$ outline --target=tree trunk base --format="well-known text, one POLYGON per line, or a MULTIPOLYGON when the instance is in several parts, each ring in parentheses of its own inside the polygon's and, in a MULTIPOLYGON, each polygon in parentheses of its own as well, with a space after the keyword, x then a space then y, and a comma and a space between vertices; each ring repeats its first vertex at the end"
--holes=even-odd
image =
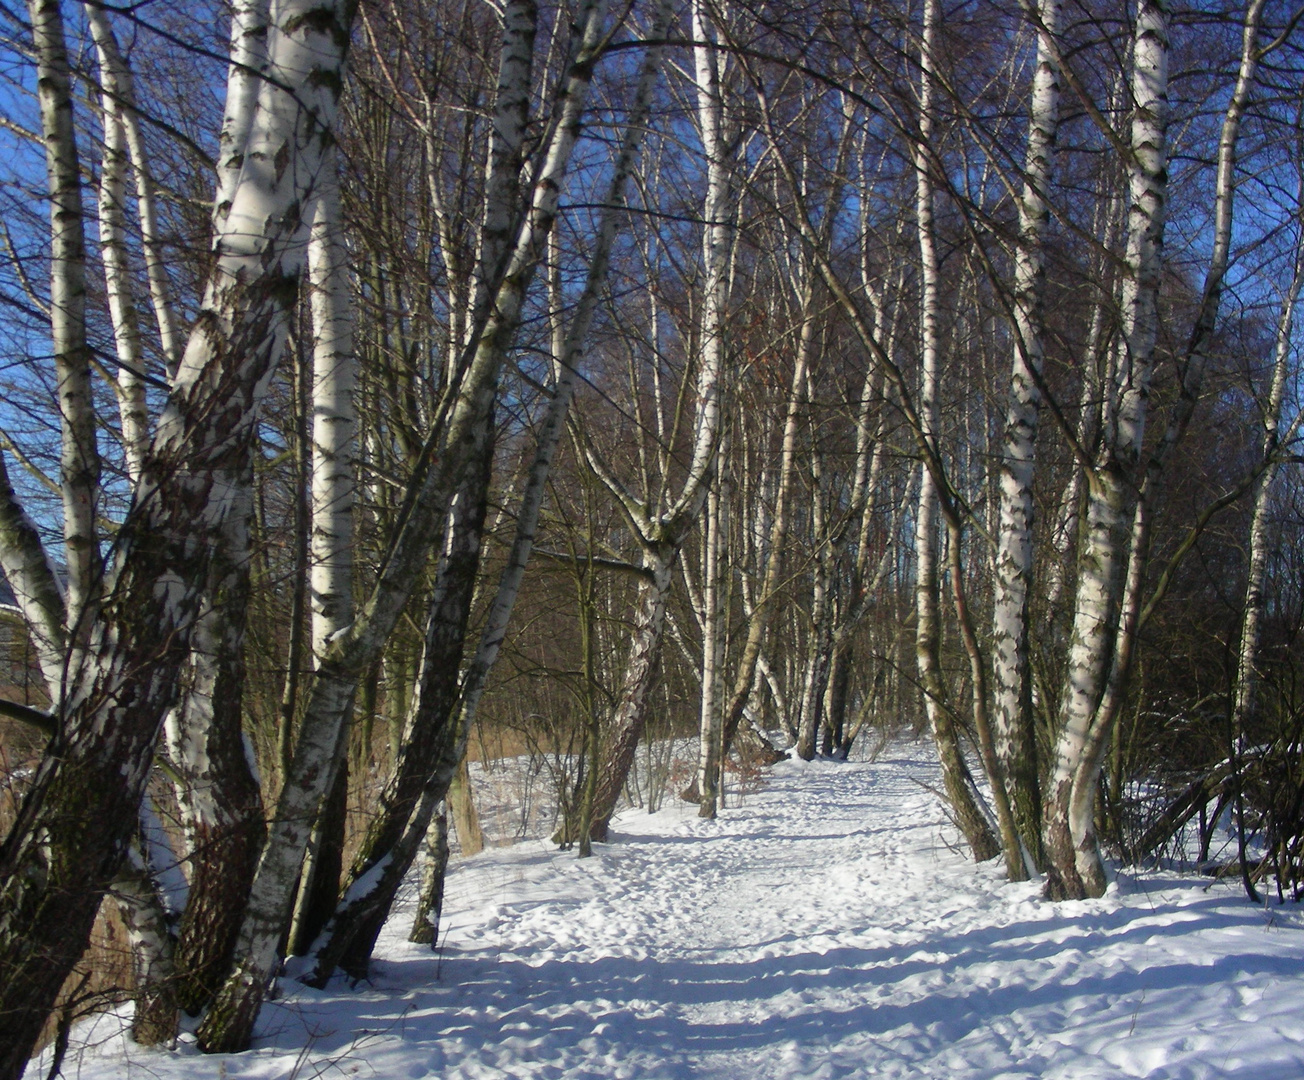
POLYGON ((217 996, 208 1014, 197 1030, 198 1047, 205 1053, 240 1053, 250 1048, 254 1026, 267 989, 263 981, 247 970, 241 970, 238 975, 229 979, 217 996))

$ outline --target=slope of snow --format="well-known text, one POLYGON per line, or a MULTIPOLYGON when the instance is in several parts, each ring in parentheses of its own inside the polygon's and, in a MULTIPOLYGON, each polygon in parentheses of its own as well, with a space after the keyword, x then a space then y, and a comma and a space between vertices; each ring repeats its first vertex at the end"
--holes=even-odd
POLYGON ((976 868, 964 857, 928 786, 938 781, 930 753, 898 746, 874 764, 784 763, 770 771, 766 786, 715 823, 701 822, 684 806, 618 817, 612 842, 583 862, 538 840, 490 850, 456 866, 449 878, 446 939, 436 955, 405 942, 411 910, 400 910, 384 934, 372 983, 352 989, 339 980, 319 994, 287 980, 285 996, 265 1007, 255 1050, 223 1058, 203 1058, 186 1035, 176 1051, 145 1051, 122 1039, 112 1015, 77 1030, 84 1049, 65 1066, 65 1075, 92 1078, 301 1078, 328 1076, 456 1080, 583 1078, 939 1078, 1287 1077, 1304 1075, 1304 914, 1293 907, 1251 908, 1231 886, 1161 872, 1125 875, 1098 901, 1053 905, 1040 901, 1036 884, 1006 885, 995 862, 976 868))

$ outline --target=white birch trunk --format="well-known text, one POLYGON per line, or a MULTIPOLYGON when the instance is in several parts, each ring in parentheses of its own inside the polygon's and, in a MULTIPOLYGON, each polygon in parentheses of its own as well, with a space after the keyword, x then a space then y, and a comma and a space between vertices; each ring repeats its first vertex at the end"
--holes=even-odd
POLYGON ((719 397, 726 353, 725 320, 729 296, 729 273, 733 204, 726 158, 724 106, 720 82, 722 54, 711 46, 715 30, 706 3, 695 0, 691 6, 694 64, 696 118, 707 165, 707 184, 703 212, 705 223, 702 241, 704 281, 697 334, 697 392, 693 451, 687 477, 671 517, 688 505, 705 503, 714 510, 704 540, 702 689, 699 710, 699 754, 698 771, 699 815, 712 819, 717 811, 722 726, 723 666, 723 624, 720 531, 722 525, 718 480, 719 444, 723 405, 719 397))
POLYGON ((672 568, 680 545, 667 543, 644 548, 643 566, 647 573, 640 587, 637 605, 632 621, 630 642, 616 707, 613 712, 609 738, 603 753, 603 763, 593 801, 590 834, 593 841, 606 841, 611 819, 628 775, 646 720, 647 703, 662 645, 667 601, 672 579, 672 568))
POLYGON ((122 867, 111 888, 125 929, 132 960, 132 986, 134 1005, 131 1036, 138 1044, 152 1046, 173 1042, 179 1030, 179 1011, 176 1000, 173 959, 174 941, 150 870, 144 859, 132 858, 122 867))
POLYGON ((250 150, 250 139, 261 90, 269 68, 268 42, 271 31, 270 0, 236 0, 232 5, 230 40, 230 60, 223 120, 219 136, 216 190, 213 207, 213 223, 215 239, 221 235, 238 188, 245 159, 250 150))
POLYGON ((314 656, 322 657, 332 637, 353 620, 352 592, 356 357, 352 345, 352 316, 346 267, 347 255, 340 232, 339 187, 333 158, 324 166, 309 239, 308 262, 313 333, 311 504, 311 639, 314 656))
MULTIPOLYGON (((721 126, 723 120, 718 88, 718 54, 703 44, 694 49, 697 85, 707 87, 697 101, 716 102, 715 107, 698 107, 699 130, 707 157, 707 188, 704 205, 702 308, 697 325, 696 379, 691 461, 677 495, 667 488, 641 499, 630 493, 589 447, 585 447, 589 465, 617 500, 642 550, 647 575, 641 591, 625 672, 613 717, 614 733, 606 750, 592 810, 591 839, 604 840, 645 725, 648 696, 661 646, 670 573, 688 533, 702 510, 716 462, 722 415, 721 391, 725 357, 724 318, 728 296, 732 222, 735 206, 721 126)), ((702 3, 693 4, 694 34, 711 34, 709 15, 702 3)), ((577 821, 564 822, 558 835, 564 841, 576 840, 577 821)), ((672 429, 667 445, 673 444, 676 432, 672 429)))
POLYGON ((697 784, 699 799, 699 817, 715 818, 720 791, 720 774, 722 763, 723 708, 726 617, 724 601, 727 567, 727 509, 723 475, 718 475, 707 496, 707 510, 703 542, 701 686, 699 713, 699 762, 697 784))
POLYGON ((1157 330, 1157 293, 1162 250, 1167 171, 1166 137, 1168 20, 1165 0, 1143 0, 1137 13, 1132 80, 1134 110, 1131 139, 1130 201, 1125 277, 1121 294, 1123 347, 1117 375, 1117 410, 1105 427, 1103 461, 1088 477, 1086 537, 1079 558, 1077 596, 1054 764, 1044 810, 1044 841, 1049 862, 1046 893, 1055 899, 1103 892, 1104 880, 1092 824, 1093 807, 1084 803, 1079 771, 1090 753, 1091 730, 1117 641, 1123 601, 1128 472, 1140 462, 1157 330))
POLYGON ((811 760, 815 757, 822 698, 827 672, 832 576, 831 544, 828 534, 828 497, 822 485, 823 458, 817 448, 812 447, 810 453, 812 500, 810 509, 812 530, 817 548, 814 561, 809 628, 805 659, 802 665, 802 693, 798 709, 798 736, 795 751, 802 760, 811 760))
POLYGON ((939 458, 938 409, 940 350, 938 316, 939 277, 934 228, 934 196, 930 161, 935 87, 934 48, 940 13, 939 0, 925 0, 921 54, 921 82, 919 96, 919 137, 912 149, 916 186, 916 221, 920 255, 921 293, 920 326, 921 371, 918 404, 919 437, 933 460, 921 462, 919 505, 915 526, 916 594, 916 653, 927 713, 941 762, 946 790, 958 823, 978 862, 996 855, 1000 849, 979 803, 945 699, 945 686, 940 659, 939 572, 939 495, 934 465, 939 458))
MULTIPOLYGON (((313 211, 307 258, 313 338, 312 347, 309 507, 309 568, 310 647, 315 665, 324 655, 333 636, 346 628, 353 619, 352 563, 354 482, 354 449, 356 362, 352 345, 352 317, 346 266, 347 256, 341 235, 338 178, 334 156, 327 163, 313 211)), ((335 860, 343 837, 332 833, 343 821, 348 781, 345 771, 324 794, 303 863, 289 937, 292 952, 306 947, 335 903, 339 875, 326 872, 321 856, 332 848, 335 860)), ((349 715, 340 716, 338 771, 343 767, 349 715)), ((283 718, 288 730, 290 715, 283 718)))
POLYGON ((211 566, 206 602, 192 633, 188 670, 182 681, 180 701, 164 720, 164 740, 186 844, 190 880, 189 897, 179 928, 176 952, 176 996, 183 1010, 195 1015, 207 1004, 224 974, 253 875, 264 829, 261 794, 248 759, 242 728, 245 667, 243 652, 250 585, 250 525, 253 509, 252 470, 241 480, 235 477, 236 505, 224 523, 211 566))
POLYGON ((84 641, 102 584, 96 517, 99 507, 100 462, 96 439, 97 424, 91 392, 90 351, 86 334, 86 262, 83 203, 68 60, 65 48, 61 10, 57 0, 29 0, 29 13, 37 62, 38 94, 50 197, 50 322, 61 429, 60 488, 62 493, 64 558, 67 566, 67 621, 75 641, 84 641))
POLYGON ((123 57, 105 10, 92 4, 84 4, 83 8, 95 44, 107 112, 111 98, 134 175, 138 223, 147 277, 161 348, 170 378, 175 374, 182 347, 182 338, 167 276, 164 252, 159 227, 155 184, 149 166, 137 110, 132 72, 123 57))
POLYGON ((1021 841, 1040 864, 1040 794, 1028 664, 1028 602, 1032 571, 1033 488, 1036 438, 1041 397, 1038 383, 1043 359, 1044 241, 1050 215, 1046 200, 1050 186, 1058 118, 1059 79, 1055 61, 1060 9, 1059 0, 1041 0, 1038 12, 1038 44, 1031 102, 1024 186, 1018 206, 1020 234, 1015 266, 1014 297, 1015 345, 1000 476, 993 628, 994 741, 1021 841))
POLYGON ((147 370, 132 286, 127 244, 126 186, 128 159, 125 128, 116 85, 110 81, 108 60, 104 48, 98 49, 98 59, 104 91, 101 96, 102 150, 99 192, 99 230, 107 300, 115 339, 118 367, 115 389, 119 408, 123 452, 129 483, 133 490, 139 484, 150 434, 145 392, 147 370))

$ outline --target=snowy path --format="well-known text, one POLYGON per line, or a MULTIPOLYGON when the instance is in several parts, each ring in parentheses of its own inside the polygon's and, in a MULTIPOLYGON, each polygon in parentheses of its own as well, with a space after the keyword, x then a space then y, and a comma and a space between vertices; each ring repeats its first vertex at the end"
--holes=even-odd
POLYGON ((411 915, 401 911, 383 942, 371 986, 295 992, 265 1009, 258 1049, 220 1061, 200 1057, 189 1042, 173 1053, 147 1053, 113 1038, 80 1057, 83 1076, 486 1078, 937 1078, 1304 1077, 1304 919, 1293 906, 1266 912, 1241 903, 1234 889, 1164 874, 1128 876, 1100 901, 1049 906, 1032 885, 1006 886, 993 863, 976 869, 957 852, 932 795, 921 787, 937 775, 924 753, 907 748, 874 764, 785 763, 771 772, 766 788, 716 823, 699 822, 684 808, 618 818, 615 842, 585 862, 537 842, 496 849, 461 864, 449 881, 449 936, 441 959, 402 941, 411 915))

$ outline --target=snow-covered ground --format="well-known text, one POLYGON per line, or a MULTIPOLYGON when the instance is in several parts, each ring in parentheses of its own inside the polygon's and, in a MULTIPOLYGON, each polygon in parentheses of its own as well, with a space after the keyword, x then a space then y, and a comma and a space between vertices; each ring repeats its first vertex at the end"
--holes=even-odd
POLYGON ((535 840, 489 850, 456 866, 449 879, 447 937, 436 955, 405 942, 411 911, 399 911, 382 941, 373 981, 353 989, 338 981, 322 994, 296 985, 265 1008, 255 1050, 226 1058, 203 1058, 188 1035, 176 1051, 143 1051, 113 1033, 121 1022, 108 1016, 80 1029, 64 1075, 98 1078, 477 1078, 889 1078, 1304 1077, 1304 913, 1294 907, 1254 908, 1233 886, 1162 872, 1124 875, 1102 900, 1054 905, 1040 901, 1036 884, 1006 885, 996 862, 975 868, 959 850, 931 792, 937 768, 924 748, 898 745, 872 764, 784 763, 770 771, 767 785, 714 823, 701 822, 680 804, 652 816, 633 810, 616 819, 614 841, 585 862, 535 840))

